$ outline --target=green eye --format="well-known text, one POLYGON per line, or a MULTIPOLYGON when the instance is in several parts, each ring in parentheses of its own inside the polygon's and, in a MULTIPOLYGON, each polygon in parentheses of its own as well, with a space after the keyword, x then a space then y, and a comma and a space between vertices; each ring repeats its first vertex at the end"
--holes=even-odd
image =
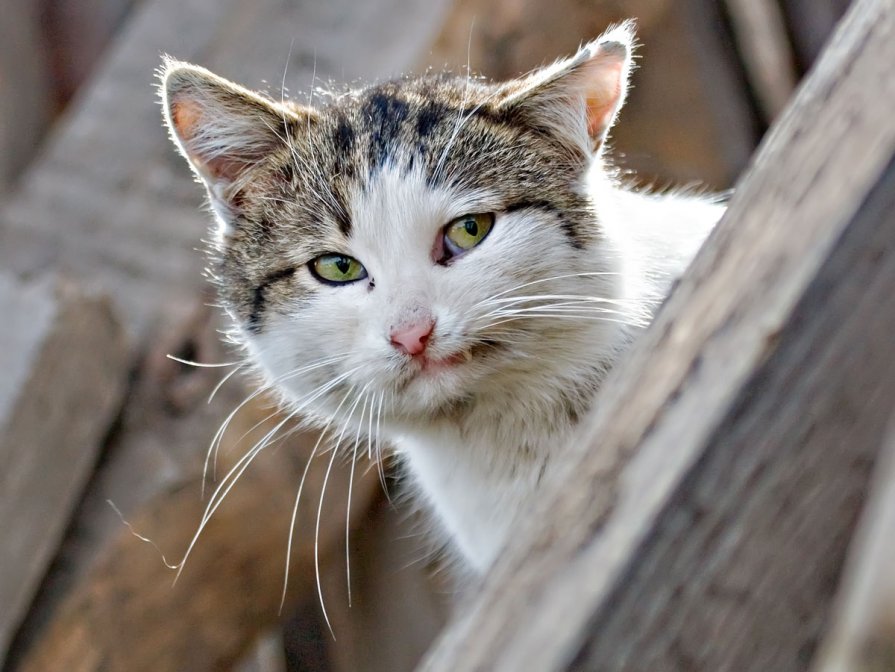
POLYGON ((315 277, 322 282, 329 284, 344 284, 354 282, 366 278, 367 274, 366 270, 360 262, 353 258, 342 254, 332 253, 319 256, 310 262, 309 267, 315 277))
POLYGON ((471 249, 479 244, 486 238, 494 223, 494 213, 482 213, 465 215, 454 220, 447 225, 444 230, 444 240, 445 250, 452 256, 456 256, 471 249))

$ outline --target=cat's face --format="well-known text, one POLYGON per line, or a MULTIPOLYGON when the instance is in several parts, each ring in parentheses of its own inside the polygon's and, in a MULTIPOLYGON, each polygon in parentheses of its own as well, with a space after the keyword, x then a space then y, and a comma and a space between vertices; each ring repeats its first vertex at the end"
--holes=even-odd
POLYGON ((173 136, 208 189, 219 226, 213 269, 224 303, 253 359, 294 405, 320 418, 379 415, 387 421, 413 421, 456 412, 467 404, 574 377, 583 362, 613 347, 617 296, 613 254, 600 235, 599 204, 591 203, 584 182, 625 92, 630 36, 624 29, 570 59, 521 80, 497 86, 451 77, 408 79, 332 97, 315 108, 272 102, 191 66, 170 64, 165 75, 165 108, 173 136))

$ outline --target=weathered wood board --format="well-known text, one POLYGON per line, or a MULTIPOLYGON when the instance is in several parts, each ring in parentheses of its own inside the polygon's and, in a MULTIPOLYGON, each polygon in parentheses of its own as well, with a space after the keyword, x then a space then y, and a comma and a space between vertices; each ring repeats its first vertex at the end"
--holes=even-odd
POLYGON ((570 446, 570 468, 533 508, 531 528, 519 534, 472 603, 441 640, 422 670, 489 670, 804 670, 820 635, 895 395, 895 294, 895 84, 890 65, 895 59, 895 7, 887 0, 858 1, 796 99, 759 152, 722 224, 651 328, 611 377, 577 446, 570 446))
POLYGON ((50 278, 24 283, 0 273, 0 465, 0 531, 0 606, 0 661, 5 657, 6 649, 52 559, 84 487, 93 470, 111 424, 122 406, 127 380, 128 347, 120 326, 113 316, 106 299, 81 293, 73 285, 50 278))

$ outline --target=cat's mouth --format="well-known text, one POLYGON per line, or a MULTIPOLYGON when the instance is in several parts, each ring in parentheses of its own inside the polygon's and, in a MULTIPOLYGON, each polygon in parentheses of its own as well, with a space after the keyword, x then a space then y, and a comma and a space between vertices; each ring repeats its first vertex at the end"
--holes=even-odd
POLYGON ((499 342, 491 340, 479 340, 471 343, 461 350, 446 356, 441 356, 424 354, 419 357, 414 358, 414 373, 428 377, 459 368, 485 356, 502 346, 499 342))
POLYGON ((463 364, 471 362, 474 356, 472 347, 442 358, 425 356, 425 355, 418 359, 419 372, 424 375, 436 375, 444 371, 452 369, 463 364))
POLYGON ((429 415, 436 409, 444 409, 455 405, 461 400, 467 398, 481 376, 493 370, 492 354, 505 348, 500 342, 477 340, 465 343, 463 348, 447 355, 433 350, 406 362, 402 376, 396 383, 397 391, 404 396, 404 410, 413 415, 415 411, 429 415))

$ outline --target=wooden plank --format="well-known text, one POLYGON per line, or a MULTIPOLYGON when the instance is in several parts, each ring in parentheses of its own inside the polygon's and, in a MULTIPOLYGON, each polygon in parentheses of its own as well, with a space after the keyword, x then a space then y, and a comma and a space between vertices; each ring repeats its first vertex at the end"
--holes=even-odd
POLYGON ((766 121, 770 122, 778 116, 791 96, 798 79, 795 69, 795 58, 786 33, 785 20, 777 0, 726 0, 726 6, 731 17, 735 36, 752 88, 761 107, 766 121))
POLYGON ((895 60, 895 7, 887 0, 859 0, 818 66, 762 148, 718 230, 650 329, 611 377, 563 472, 549 487, 491 575, 421 668, 427 670, 761 670, 805 670, 819 635, 895 393, 895 374, 885 363, 895 360, 895 155, 895 84, 888 65, 895 60))
POLYGON ((106 438, 109 425, 123 402, 127 373, 128 349, 122 332, 105 299, 83 294, 72 285, 48 279, 24 283, 0 274, 0 383, 0 521, 3 538, 0 553, 0 660, 4 659, 7 647, 54 554, 106 438))
POLYGON ((875 471, 873 488, 857 534, 850 549, 848 564, 830 634, 826 638, 813 670, 819 672, 881 671, 895 669, 895 555, 895 425, 890 427, 878 467, 875 471))

